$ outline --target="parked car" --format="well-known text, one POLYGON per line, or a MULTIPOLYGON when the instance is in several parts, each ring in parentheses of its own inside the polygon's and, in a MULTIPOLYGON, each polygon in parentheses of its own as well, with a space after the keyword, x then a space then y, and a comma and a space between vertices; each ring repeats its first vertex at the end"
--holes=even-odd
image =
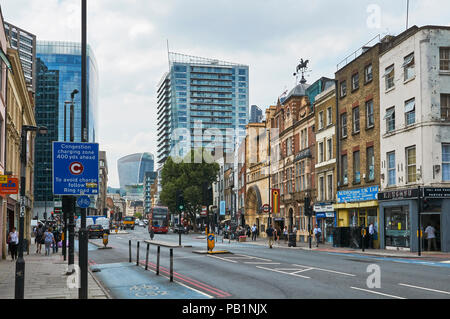
POLYGON ((188 234, 188 232, 189 232, 187 227, 177 225, 173 227, 173 232, 176 233, 188 234))
POLYGON ((98 219, 97 217, 95 224, 101 225, 106 233, 110 234, 110 222, 109 218, 103 217, 99 217, 98 219))
POLYGON ((102 238, 103 236, 104 231, 102 226, 100 225, 89 225, 88 227, 87 225, 88 237, 89 238, 102 238))
POLYGON ((139 221, 139 224, 138 225, 142 227, 145 227, 145 223, 143 221, 139 221))

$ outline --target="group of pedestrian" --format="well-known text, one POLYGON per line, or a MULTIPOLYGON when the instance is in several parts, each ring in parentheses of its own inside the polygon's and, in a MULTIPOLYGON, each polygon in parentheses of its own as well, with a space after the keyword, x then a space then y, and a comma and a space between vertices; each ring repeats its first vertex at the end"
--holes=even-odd
POLYGON ((47 228, 41 224, 39 224, 34 233, 35 234, 36 252, 37 254, 41 254, 42 245, 46 246, 45 247, 45 255, 50 257, 51 251, 56 254, 58 251, 59 243, 61 239, 61 232, 55 227, 53 230, 51 227, 47 228))

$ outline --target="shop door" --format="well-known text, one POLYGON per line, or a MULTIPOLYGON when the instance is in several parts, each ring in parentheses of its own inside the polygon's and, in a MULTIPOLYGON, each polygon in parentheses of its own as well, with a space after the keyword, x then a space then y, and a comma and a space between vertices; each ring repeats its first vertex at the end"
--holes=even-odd
POLYGON ((439 213, 434 212, 432 213, 424 212, 422 213, 421 214, 421 226, 423 230, 422 246, 424 250, 428 250, 428 241, 426 237, 425 231, 429 224, 430 225, 435 229, 436 242, 436 245, 437 251, 441 251, 441 226, 440 228, 441 222, 440 223, 441 218, 441 214, 439 213))

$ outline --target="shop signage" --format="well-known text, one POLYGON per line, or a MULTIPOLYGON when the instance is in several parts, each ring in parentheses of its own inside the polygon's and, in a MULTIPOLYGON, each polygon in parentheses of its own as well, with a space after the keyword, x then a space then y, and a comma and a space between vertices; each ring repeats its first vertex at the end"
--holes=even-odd
POLYGON ((6 183, 1 183, 0 186, 0 194, 18 194, 19 190, 19 179, 17 178, 8 177, 8 179, 6 183))
POLYGON ((207 207, 206 206, 202 206, 202 210, 200 215, 203 216, 207 216, 207 207))
POLYGON ((220 201, 220 215, 223 215, 221 216, 225 215, 225 201, 220 201))
POLYGON ((431 198, 450 198, 450 188, 426 188, 426 187, 422 190, 424 190, 424 197, 431 198))
POLYGON ((394 200, 405 199, 418 198, 418 190, 419 189, 416 188, 412 189, 406 189, 387 191, 378 193, 378 200, 394 200))
POLYGON ((295 156, 294 161, 295 162, 296 162, 305 158, 309 158, 312 157, 311 151, 310 148, 308 148, 306 149, 301 151, 295 156))
POLYGON ((272 189, 272 213, 274 214, 278 214, 280 211, 280 199, 279 201, 280 190, 278 189, 272 189))
POLYGON ((373 186, 371 187, 367 187, 358 189, 343 191, 338 191, 337 194, 337 202, 340 203, 357 202, 362 201, 377 200, 377 196, 379 187, 377 186, 373 186))
POLYGON ((333 212, 334 210, 333 205, 331 204, 324 205, 316 204, 313 209, 316 212, 333 212))
POLYGON ((333 212, 334 213, 326 212, 315 213, 316 218, 333 218, 335 217, 335 213, 333 212))

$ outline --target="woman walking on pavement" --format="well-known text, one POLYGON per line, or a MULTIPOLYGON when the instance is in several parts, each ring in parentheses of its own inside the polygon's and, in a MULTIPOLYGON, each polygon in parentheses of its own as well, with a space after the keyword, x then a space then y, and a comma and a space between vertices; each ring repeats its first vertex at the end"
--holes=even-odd
POLYGON ((35 238, 37 246, 36 251, 37 254, 41 254, 41 249, 42 245, 44 242, 44 237, 43 239, 44 232, 43 225, 41 224, 39 224, 35 234, 35 238))
POLYGON ((12 260, 12 261, 17 260, 17 250, 19 242, 18 235, 18 234, 15 227, 13 227, 12 232, 10 232, 8 236, 9 250, 11 254, 12 260))
POLYGON ((55 243, 54 234, 53 236, 52 230, 50 227, 44 234, 45 251, 45 255, 48 256, 50 255, 51 251, 50 252, 51 245, 55 243))

